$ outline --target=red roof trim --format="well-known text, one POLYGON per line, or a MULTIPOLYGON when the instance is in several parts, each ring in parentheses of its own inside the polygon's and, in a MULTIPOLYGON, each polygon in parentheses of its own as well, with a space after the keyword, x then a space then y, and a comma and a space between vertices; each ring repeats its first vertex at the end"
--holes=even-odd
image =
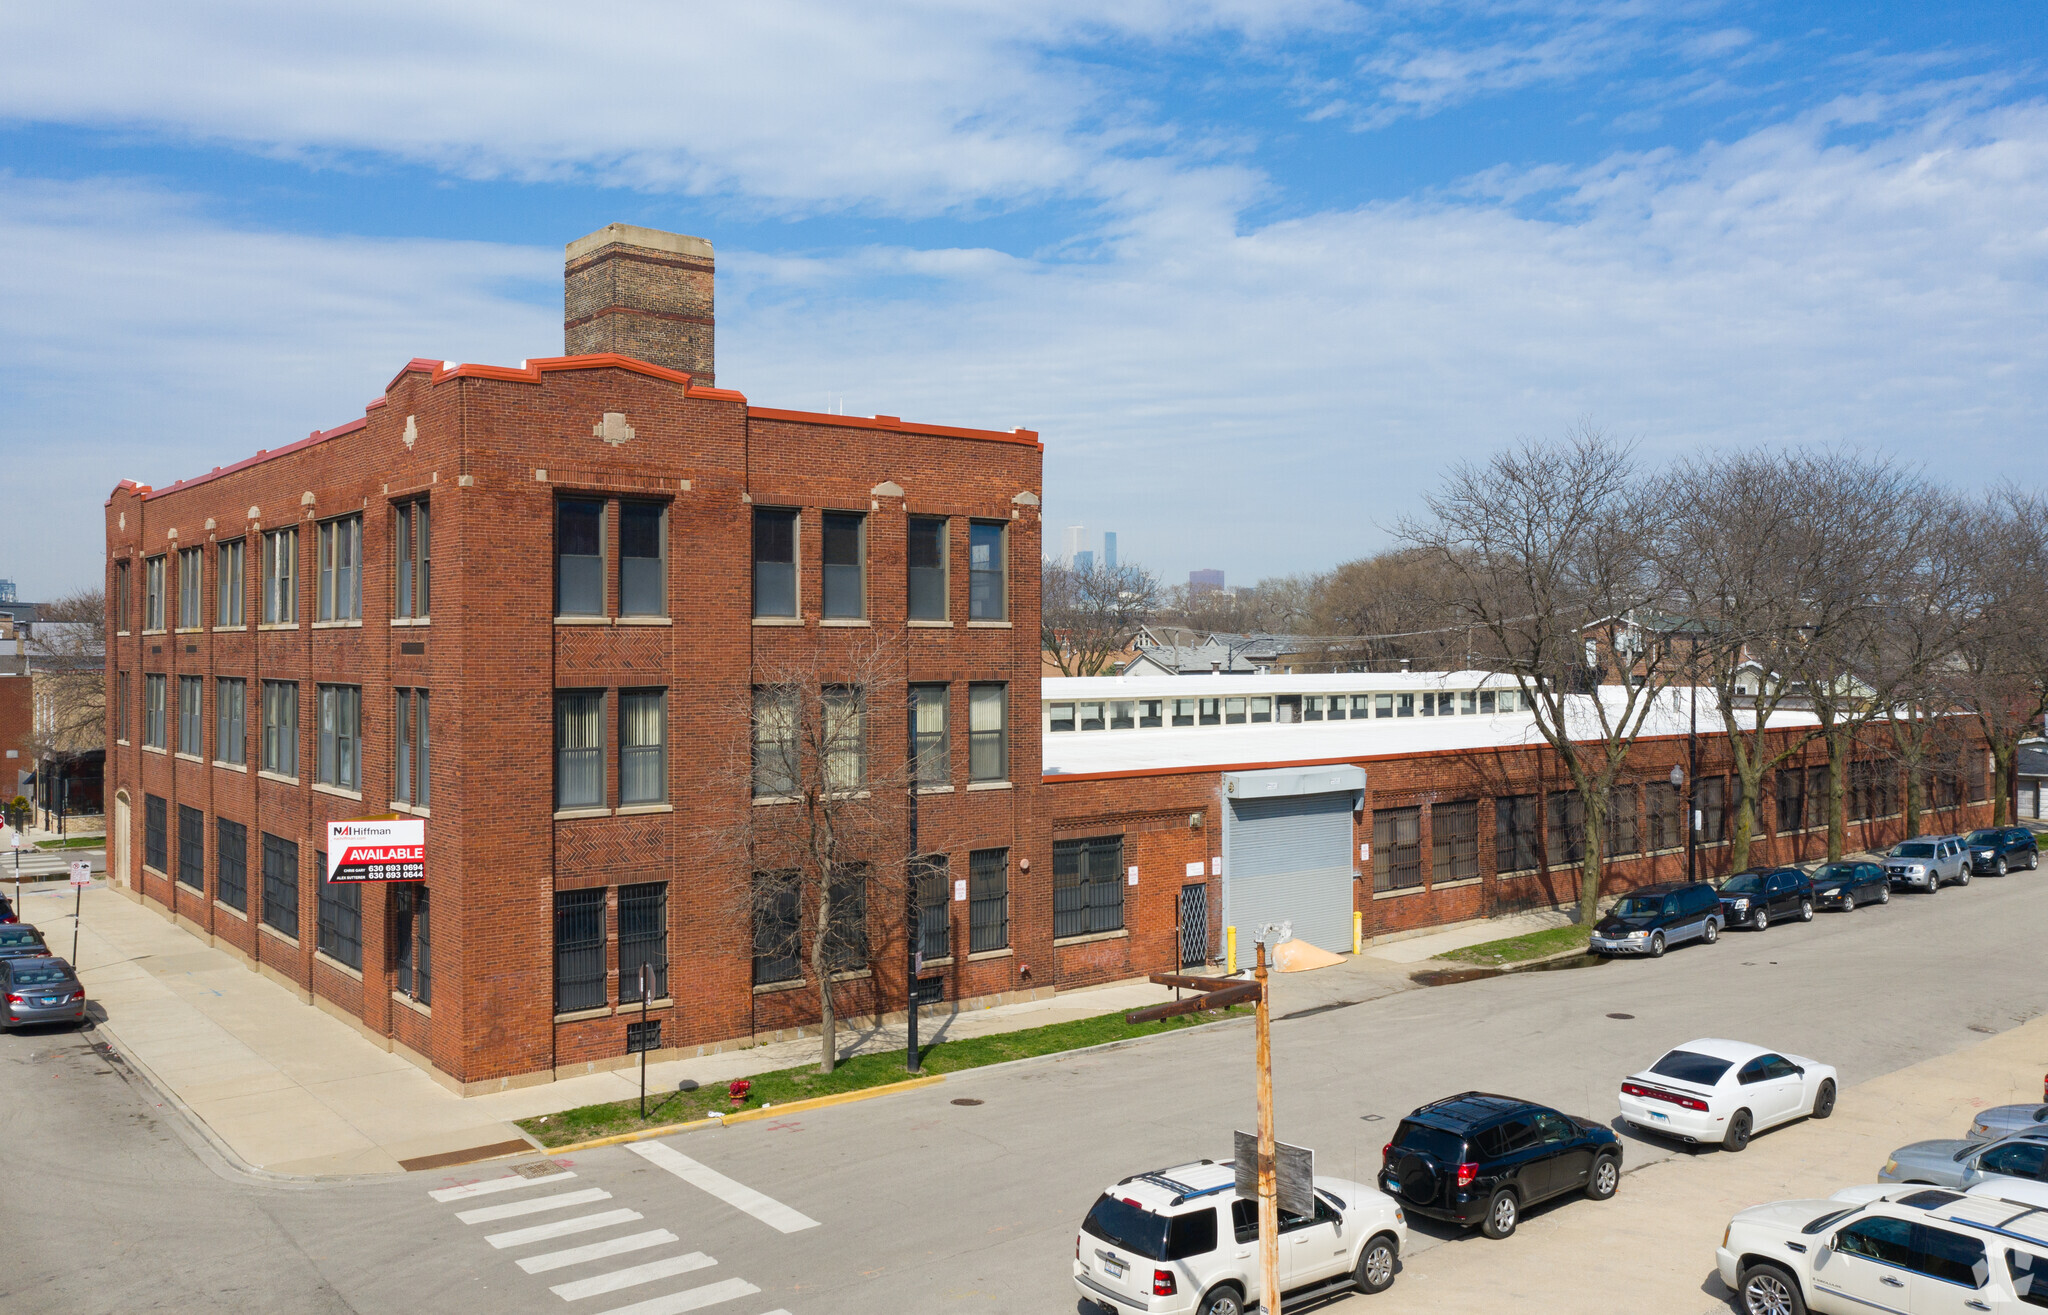
POLYGON ((836 414, 750 407, 748 418, 810 424, 821 424, 935 436, 1031 445, 1043 451, 1038 431, 1020 429, 1008 432, 910 423, 893 416, 855 417, 836 414))

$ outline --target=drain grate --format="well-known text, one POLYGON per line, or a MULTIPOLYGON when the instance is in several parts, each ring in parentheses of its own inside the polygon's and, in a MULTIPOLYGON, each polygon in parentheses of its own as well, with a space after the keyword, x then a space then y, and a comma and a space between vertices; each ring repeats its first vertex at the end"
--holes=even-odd
POLYGON ((957 1106, 979 1106, 985 1103, 983 1100, 976 1098, 954 1098, 950 1103, 957 1106))
POLYGON ((524 1178, 537 1179, 554 1175, 562 1171, 563 1166, 552 1160, 545 1160, 536 1162, 521 1164, 512 1166, 512 1172, 524 1178))
POLYGON ((1973 1032, 1989 1035, 1995 1034, 1995 1029, 1986 1025, 1978 1024, 1970 1024, 1967 1029, 1973 1032))
POLYGON ((1620 1020, 1631 1020, 1635 1018, 1634 1014, 1619 1012, 1614 1012, 1606 1014, 1606 1018, 1620 1020))

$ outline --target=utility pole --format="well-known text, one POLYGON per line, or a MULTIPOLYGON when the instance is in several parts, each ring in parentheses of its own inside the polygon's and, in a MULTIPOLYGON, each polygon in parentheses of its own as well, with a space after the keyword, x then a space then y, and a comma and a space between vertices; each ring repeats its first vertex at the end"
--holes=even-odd
POLYGON ((1254 978, 1258 988, 1255 1004, 1257 1083, 1257 1175, 1261 1286, 1261 1309, 1268 1315, 1279 1315, 1281 1307, 1278 1267, 1278 1213, 1273 1108, 1267 949, 1264 937, 1257 942, 1254 978))
POLYGON ((917 702, 915 685, 906 685, 906 730, 909 764, 907 795, 907 869, 911 880, 907 881, 906 952, 906 1071, 915 1074, 920 1072, 918 982, 921 971, 921 913, 918 888, 919 866, 919 821, 918 810, 919 766, 917 748, 917 702))
POLYGON ((1687 838, 1686 843, 1686 875, 1688 883, 1695 880, 1696 854, 1699 818, 1695 808, 1696 794, 1697 679, 1691 685, 1691 709, 1687 742, 1686 805, 1687 838))

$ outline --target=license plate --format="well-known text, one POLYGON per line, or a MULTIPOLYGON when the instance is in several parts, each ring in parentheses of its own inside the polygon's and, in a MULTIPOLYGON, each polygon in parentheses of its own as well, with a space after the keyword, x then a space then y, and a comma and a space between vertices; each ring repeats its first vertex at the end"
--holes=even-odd
POLYGON ((1128 1267, 1118 1260, 1105 1260, 1104 1265, 1105 1273, 1114 1278, 1123 1278, 1128 1267))
POLYGON ((41 1002, 44 1006, 51 1006, 56 1005, 62 1002, 62 997, 44 997, 41 1002))
POLYGON ((1401 1189, 1400 1183, 1392 1180, 1388 1180, 1386 1190, 1390 1193, 1398 1193, 1401 1189))
POLYGON ((1653 1119, 1658 1121, 1669 1122, 1669 1115, 1665 1113, 1653 1110, 1648 1112, 1653 1119))

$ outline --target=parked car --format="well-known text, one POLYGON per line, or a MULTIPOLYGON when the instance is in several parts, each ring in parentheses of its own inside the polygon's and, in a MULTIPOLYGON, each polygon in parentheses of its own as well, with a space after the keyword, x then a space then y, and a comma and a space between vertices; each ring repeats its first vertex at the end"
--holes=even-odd
POLYGON ((2018 1312, 2048 1304, 2048 1211, 1936 1188, 1923 1188, 1854 1205, 1835 1200, 1786 1201, 1749 1208, 1732 1217, 1716 1255, 1720 1277, 1736 1295, 1738 1308, 1753 1315, 1865 1315, 1874 1310, 1916 1315, 1961 1315, 1966 1311, 2018 1312))
POLYGON ((1669 946, 1696 939, 1710 944, 1717 940, 1724 916, 1715 888, 1706 882, 1653 884, 1622 897, 1608 914, 1595 925, 1590 938, 1589 950, 1598 955, 1637 954, 1660 957, 1669 946))
POLYGON ((1523 1100, 1478 1092, 1467 1092, 1420 1107, 1404 1118, 1384 1150, 1378 1186, 1418 1214, 1480 1229, 1488 1238, 1501 1239, 1513 1234, 1523 1211, 1543 1200, 1576 1190, 1597 1201, 1612 1198, 1618 1186, 1624 1149, 1608 1127, 1523 1100))
POLYGON ((1833 1113, 1837 1092, 1836 1070, 1801 1056, 1782 1054, 1749 1043, 1711 1038, 1692 1041, 1665 1053, 1654 1064, 1622 1081, 1619 1099, 1620 1118, 1641 1130, 1694 1143, 1718 1142, 1726 1151, 1744 1150, 1753 1133, 1806 1116, 1824 1120, 1833 1113))
POLYGON ((2033 833, 2025 827, 2003 827, 1976 830, 1965 838, 1964 845, 1971 870, 1977 873, 2004 876, 2010 870, 2033 870, 2038 868, 2038 846, 2033 833))
POLYGON ((0 924, 13 924, 19 921, 18 915, 9 899, 5 895, 0 895, 0 924))
POLYGON ((21 957, 0 960, 0 1030, 30 1024, 61 1023, 82 1023, 86 1017, 85 991, 71 967, 64 959, 49 957, 21 957))
POLYGON ((1881 1182, 1929 1185, 1963 1189, 1990 1175, 2041 1180, 2044 1176, 2044 1157, 2048 1157, 2048 1128, 2036 1128, 1991 1142, 1948 1139, 1920 1141, 1900 1147, 1889 1155, 1878 1176, 1881 1182))
POLYGON ((1988 1141, 2016 1132, 2038 1127, 2048 1127, 2048 1103, 2025 1103, 1999 1106, 1979 1111, 1966 1135, 1967 1139, 1973 1141, 1988 1141))
POLYGON ((1960 838, 1953 836, 1926 836, 1907 840, 1896 845, 1886 854, 1885 869, 1892 888, 1924 889, 1931 894, 1944 884, 1969 884, 1970 874, 1960 838))
POLYGON ((1851 912, 1859 903, 1889 903, 1890 885, 1883 868, 1878 862, 1838 862, 1825 864, 1813 874, 1811 881, 1815 906, 1822 909, 1833 908, 1851 912))
MULTIPOLYGON (((1096 1199, 1078 1231, 1073 1274, 1081 1298, 1114 1311, 1195 1312, 1199 1315, 1242 1315, 1261 1301, 1256 1202, 1234 1197, 1235 1167, 1203 1161, 1124 1178, 1096 1199)), ((1280 1280, 1289 1305, 1317 1294, 1352 1290, 1376 1293, 1391 1285, 1406 1241, 1405 1216, 1395 1201, 1362 1183, 1316 1175, 1313 1217, 1280 1213, 1280 1280)))
POLYGON ((17 922, 9 925, 0 925, 0 960, 22 957, 38 957, 49 956, 50 952, 39 930, 31 925, 17 922))
POLYGON ((1747 869, 1724 880, 1718 889, 1726 926, 1765 930, 1772 920, 1788 917, 1810 922, 1814 908, 1814 895, 1810 878, 1797 867, 1747 869))

